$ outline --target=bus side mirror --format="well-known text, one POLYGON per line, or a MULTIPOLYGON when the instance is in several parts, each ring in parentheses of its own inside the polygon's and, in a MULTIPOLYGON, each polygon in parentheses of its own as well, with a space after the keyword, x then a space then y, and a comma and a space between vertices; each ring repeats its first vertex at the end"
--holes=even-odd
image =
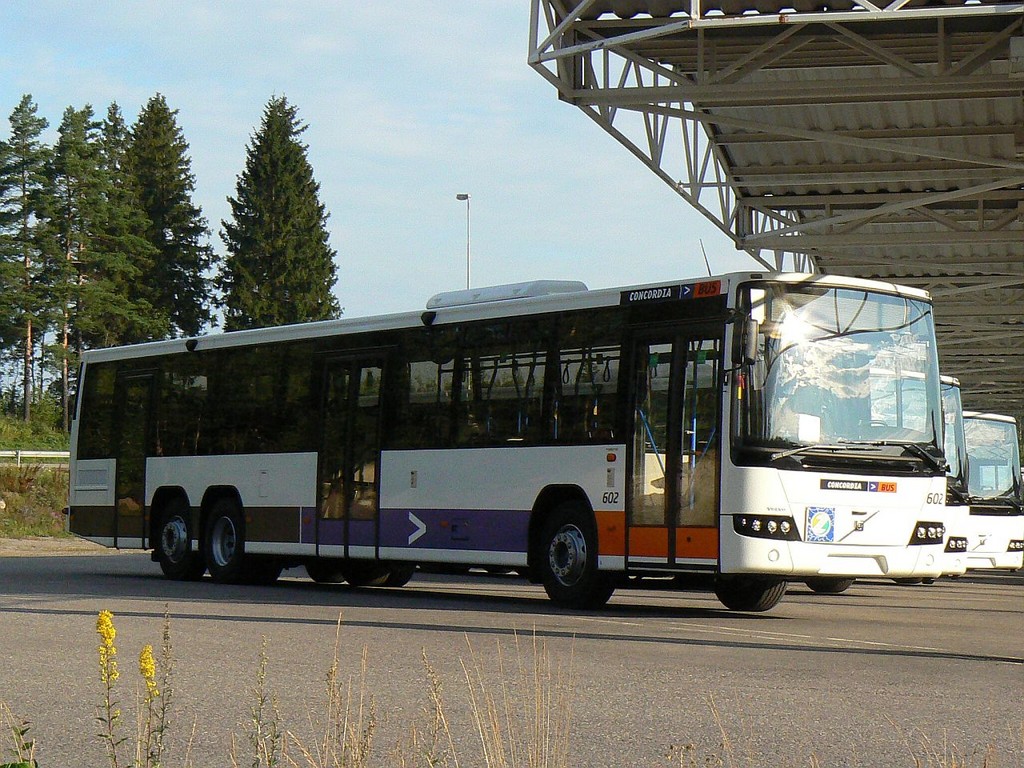
POLYGON ((743 362, 746 365, 751 365, 756 361, 758 346, 758 338, 760 330, 760 324, 755 320, 751 318, 746 318, 743 325, 742 338, 743 362))

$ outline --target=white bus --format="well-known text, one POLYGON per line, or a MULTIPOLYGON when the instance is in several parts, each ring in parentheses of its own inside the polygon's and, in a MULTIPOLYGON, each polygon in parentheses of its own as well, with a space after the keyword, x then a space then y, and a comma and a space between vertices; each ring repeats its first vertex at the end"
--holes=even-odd
POLYGON ((563 606, 602 606, 618 584, 696 574, 711 583, 729 609, 765 611, 782 599, 787 581, 816 577, 929 577, 941 572, 945 486, 939 380, 932 308, 927 293, 882 283, 833 276, 742 273, 704 279, 591 291, 578 283, 547 281, 442 294, 430 300, 425 311, 246 331, 86 352, 82 363, 72 436, 70 530, 108 546, 150 548, 168 578, 197 579, 207 570, 215 581, 271 581, 286 567, 303 565, 315 581, 402 586, 420 564, 517 568, 563 606))
POLYGON ((967 550, 967 568, 972 569, 1018 569, 1024 566, 1024 513, 1022 509, 1021 470, 1017 426, 1014 418, 998 414, 964 411, 964 423, 968 460, 968 484, 971 508, 967 550))
POLYGON ((947 534, 942 568, 944 576, 959 576, 966 572, 968 539, 967 533, 971 526, 967 476, 968 463, 960 385, 959 380, 953 377, 941 376, 944 424, 944 450, 947 462, 947 513, 946 520, 947 534))

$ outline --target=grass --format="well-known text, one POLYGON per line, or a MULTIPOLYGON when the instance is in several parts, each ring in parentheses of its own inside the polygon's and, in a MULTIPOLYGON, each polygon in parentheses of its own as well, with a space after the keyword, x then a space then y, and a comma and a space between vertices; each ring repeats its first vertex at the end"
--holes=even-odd
MULTIPOLYGON (((68 469, 64 465, 37 464, 17 466, 13 464, 0 464, 0 538, 22 538, 30 536, 64 536, 65 523, 62 510, 67 504, 68 492, 68 469)), ((68 438, 65 434, 48 426, 44 420, 38 419, 28 423, 5 415, 0 415, 0 450, 68 450, 68 438)))
POLYGON ((52 425, 53 418, 48 418, 49 414, 39 414, 29 422, 4 414, 0 414, 0 449, 9 450, 68 450, 69 436, 52 425))
POLYGON ((69 474, 66 466, 24 465, 0 465, 0 538, 21 538, 29 536, 65 536, 65 519, 62 512, 67 503, 69 474))
MULTIPOLYGON (((249 697, 248 718, 230 738, 230 750, 223 764, 239 768, 462 768, 567 768, 574 765, 572 747, 575 686, 572 654, 567 669, 552 663, 546 644, 534 636, 528 641, 519 636, 479 652, 470 642, 461 661, 461 690, 469 704, 468 720, 453 721, 443 681, 423 651, 425 698, 419 713, 391 748, 381 748, 378 729, 388 712, 374 694, 369 651, 364 645, 357 669, 347 673, 341 667, 339 649, 344 646, 339 617, 333 656, 324 679, 318 705, 315 701, 302 732, 282 720, 275 693, 268 684, 267 639, 262 640, 249 697)), ((191 751, 198 723, 194 717, 184 750, 164 748, 172 726, 182 721, 173 693, 173 659, 169 615, 165 610, 162 642, 156 655, 148 644, 139 652, 134 697, 125 693, 118 665, 114 616, 104 610, 97 618, 99 665, 96 732, 112 768, 195 768, 191 751), (127 709, 134 698, 134 718, 127 709)), ((906 731, 890 720, 906 750, 904 755, 893 755, 891 764, 927 768, 1003 768, 1024 750, 1024 722, 1005 751, 991 746, 967 752, 944 737, 906 731)), ((708 698, 710 712, 721 738, 716 750, 688 744, 670 747, 650 768, 751 768, 763 765, 731 737, 713 698, 708 698)), ((0 700, 0 755, 9 754, 13 761, 0 764, 0 768, 38 768, 30 724, 0 700)), ((831 762, 814 755, 788 755, 781 764, 823 768, 831 762)), ((854 754, 844 764, 858 764, 854 754)), ((81 723, 77 727, 93 729, 94 724, 81 723)), ((636 750, 658 746, 637 744, 636 750)))

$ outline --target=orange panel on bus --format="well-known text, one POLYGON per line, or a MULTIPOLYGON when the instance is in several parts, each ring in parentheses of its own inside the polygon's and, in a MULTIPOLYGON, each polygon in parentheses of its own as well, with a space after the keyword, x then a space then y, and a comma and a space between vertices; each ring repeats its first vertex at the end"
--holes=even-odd
POLYGON ((664 527, 631 527, 629 534, 629 556, 634 557, 645 557, 668 558, 668 529, 664 527))
POLYGON ((718 529, 713 527, 681 527, 676 530, 676 558, 704 558, 717 560, 719 536, 718 529))
POLYGON ((625 556, 625 514, 621 512, 597 511, 595 515, 598 532, 598 551, 600 555, 613 556, 625 556))

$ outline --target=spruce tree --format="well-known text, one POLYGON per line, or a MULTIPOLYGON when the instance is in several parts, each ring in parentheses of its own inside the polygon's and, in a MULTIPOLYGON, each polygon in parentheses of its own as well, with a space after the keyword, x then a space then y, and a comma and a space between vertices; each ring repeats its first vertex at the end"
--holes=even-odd
POLYGON ((139 204, 149 221, 145 237, 156 249, 156 257, 143 282, 145 298, 164 316, 168 318, 173 331, 179 334, 194 335, 200 332, 211 320, 210 298, 211 286, 207 273, 214 263, 213 251, 208 242, 209 231, 200 209, 191 202, 195 186, 187 144, 177 123, 177 110, 171 110, 162 94, 157 94, 145 104, 132 128, 127 160, 139 197, 139 204))
POLYGON ((27 422, 30 418, 33 399, 35 352, 44 330, 43 321, 46 309, 39 278, 47 248, 44 223, 47 204, 47 168, 51 152, 41 139, 48 122, 37 114, 38 109, 31 96, 26 93, 10 116, 11 136, 2 153, 3 161, 0 172, 0 262, 3 266, 4 284, 11 286, 4 303, 6 342, 14 346, 21 361, 23 416, 27 422))
POLYGON ((145 237, 150 223, 142 207, 134 176, 128 169, 129 132, 118 105, 114 102, 109 107, 101 128, 100 152, 102 168, 107 186, 105 215, 94 236, 98 251, 103 254, 101 269, 111 296, 106 300, 100 295, 89 297, 91 308, 82 328, 86 346, 105 346, 140 342, 168 337, 172 332, 170 318, 156 309, 138 290, 139 283, 152 273, 160 251, 145 237))
POLYGON ((327 214, 319 198, 319 188, 307 157, 307 146, 298 139, 307 128, 298 120, 297 109, 283 97, 271 97, 265 108, 262 122, 247 148, 245 167, 237 182, 236 196, 228 199, 232 212, 232 221, 222 221, 222 237, 228 253, 219 278, 226 331, 334 318, 340 315, 339 305, 331 290, 336 281, 335 253, 328 243, 327 214))

